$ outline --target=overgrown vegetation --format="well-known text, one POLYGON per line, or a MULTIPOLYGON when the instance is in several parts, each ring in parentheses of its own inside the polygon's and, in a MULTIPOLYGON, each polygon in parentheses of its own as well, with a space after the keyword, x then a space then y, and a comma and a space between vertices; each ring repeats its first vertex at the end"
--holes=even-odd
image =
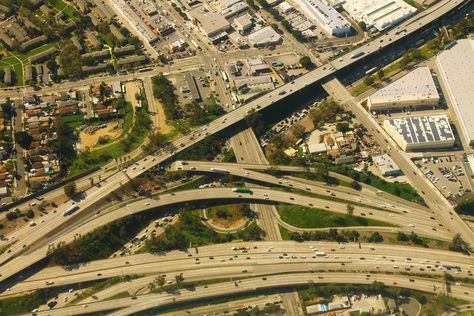
POLYGON ((235 239, 241 239, 246 241, 251 240, 261 240, 264 234, 263 230, 257 225, 253 223, 246 228, 235 234, 219 234, 202 223, 202 221, 197 212, 187 211, 180 212, 180 218, 178 223, 172 226, 168 226, 163 234, 149 239, 145 243, 144 250, 151 252, 161 252, 179 249, 183 249, 215 243, 225 243, 235 239))
POLYGON ((471 216, 474 215, 474 197, 466 199, 465 199, 459 202, 456 206, 455 210, 460 213, 471 216))
POLYGON ((72 243, 68 244, 62 242, 56 245, 51 244, 48 250, 48 254, 51 263, 61 265, 66 265, 94 260, 103 259, 108 257, 118 250, 127 242, 137 234, 148 222, 148 218, 143 215, 133 215, 122 218, 98 228, 91 232, 83 236, 76 237, 72 243))
POLYGON ((52 289, 40 289, 26 295, 2 299, 0 301, 0 316, 27 314, 31 313, 31 311, 37 308, 41 305, 47 303, 49 299, 53 294, 52 289))

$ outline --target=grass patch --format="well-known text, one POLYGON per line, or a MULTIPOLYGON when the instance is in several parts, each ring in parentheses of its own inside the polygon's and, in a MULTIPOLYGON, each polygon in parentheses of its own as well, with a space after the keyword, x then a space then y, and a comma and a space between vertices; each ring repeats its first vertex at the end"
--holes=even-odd
POLYGON ((103 300, 104 301, 112 300, 117 299, 125 298, 130 297, 130 296, 129 292, 125 291, 123 291, 103 300))
POLYGON ((12 315, 29 314, 34 309, 39 307, 40 305, 45 304, 53 293, 50 289, 45 289, 43 290, 38 290, 26 295, 18 296, 2 299, 0 301, 0 315, 12 315))
POLYGON ((367 218, 342 214, 337 214, 325 210, 314 208, 310 208, 293 205, 278 205, 277 209, 282 220, 291 225, 300 228, 316 228, 339 227, 364 226, 394 226, 385 222, 367 218))
POLYGON ((279 225, 280 234, 282 238, 282 240, 290 240, 290 232, 285 228, 279 225))
MULTIPOLYGON (((98 282, 91 287, 85 290, 80 293, 72 300, 67 305, 72 305, 96 293, 114 285, 120 283, 128 282, 132 280, 139 278, 143 276, 137 275, 126 275, 112 278, 102 281, 98 282)), ((118 295, 122 293, 118 293, 118 295)))
POLYGON ((62 121, 66 124, 68 124, 71 128, 76 129, 80 126, 85 124, 84 115, 82 114, 77 114, 73 115, 61 116, 62 121))
POLYGON ((206 214, 208 219, 214 224, 223 227, 230 227, 236 223, 241 222, 246 219, 245 213, 247 209, 250 210, 247 204, 229 204, 225 205, 219 205, 206 208, 206 214))

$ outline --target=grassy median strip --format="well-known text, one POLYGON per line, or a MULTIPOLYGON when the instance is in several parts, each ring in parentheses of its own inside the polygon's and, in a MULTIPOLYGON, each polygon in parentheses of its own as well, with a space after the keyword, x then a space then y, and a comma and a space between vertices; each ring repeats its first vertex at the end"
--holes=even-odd
POLYGON ((277 209, 280 216, 283 221, 293 226, 300 228, 317 228, 340 227, 363 226, 395 226, 385 222, 367 218, 342 214, 336 214, 332 212, 316 208, 310 208, 293 205, 278 205, 277 209))

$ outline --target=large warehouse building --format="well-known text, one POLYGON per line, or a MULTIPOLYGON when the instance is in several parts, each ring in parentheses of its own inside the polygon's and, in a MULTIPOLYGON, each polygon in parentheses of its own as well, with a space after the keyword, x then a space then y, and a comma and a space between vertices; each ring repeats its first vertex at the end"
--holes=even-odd
POLYGON ((454 146, 455 138, 447 116, 443 114, 444 115, 426 116, 417 116, 401 118, 396 118, 385 120, 383 125, 388 134, 392 137, 403 150, 410 151, 425 149, 431 149, 448 148, 454 146))
POLYGON ((417 10, 408 4, 403 0, 344 0, 343 7, 351 16, 353 18, 359 22, 364 22, 368 29, 373 28, 377 29, 378 31, 382 31, 395 25, 415 14, 417 10))
POLYGON ((440 71, 440 75, 443 82, 447 89, 447 96, 450 102, 453 106, 461 126, 463 135, 467 142, 472 146, 474 143, 474 113, 473 109, 474 99, 474 39, 462 39, 450 45, 441 53, 437 57, 437 64, 440 71))
POLYGON ((343 36, 348 35, 351 30, 351 24, 338 12, 333 7, 322 0, 294 0, 297 4, 309 18, 315 22, 327 33, 334 36, 343 36))
POLYGON ((367 102, 369 109, 373 111, 391 109, 400 109, 405 107, 432 106, 439 104, 439 96, 429 68, 427 67, 419 67, 397 80, 378 91, 369 97, 367 102))

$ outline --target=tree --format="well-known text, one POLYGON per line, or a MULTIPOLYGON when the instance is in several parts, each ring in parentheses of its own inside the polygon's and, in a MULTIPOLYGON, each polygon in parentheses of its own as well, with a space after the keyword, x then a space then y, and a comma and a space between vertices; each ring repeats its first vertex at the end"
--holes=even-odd
POLYGON ((344 133, 349 131, 350 129, 349 123, 345 122, 338 122, 336 125, 336 130, 340 132, 343 132, 344 133))
POLYGON ((409 237, 404 233, 400 231, 397 234, 397 240, 400 241, 408 241, 409 239, 409 237))
POLYGON ((372 76, 369 76, 365 77, 363 81, 365 85, 370 86, 374 83, 374 78, 372 76))
POLYGON ((10 119, 14 117, 15 115, 15 109, 11 101, 9 100, 8 99, 5 103, 1 104, 1 108, 5 119, 10 119))
POLYGON ((184 280, 183 273, 179 273, 181 274, 175 276, 175 279, 178 286, 181 285, 184 280))
POLYGON ((351 187, 356 190, 359 191, 363 188, 362 187, 358 182, 354 180, 354 181, 351 182, 351 187))
POLYGON ((379 80, 382 80, 384 78, 385 74, 384 70, 382 69, 381 69, 377 71, 377 76, 379 80))
POLYGON ((464 241, 459 233, 457 233, 453 238, 450 244, 449 245, 449 249, 453 251, 463 252, 467 252, 469 249, 469 248, 466 242, 464 241))
POLYGON ((34 217, 35 215, 33 210, 31 209, 29 209, 25 214, 26 217, 30 219, 34 217))
POLYGON ((77 188, 75 182, 68 182, 64 187, 64 192, 69 198, 73 197, 76 193, 77 188))
POLYGON ((65 45, 59 54, 58 58, 64 72, 65 76, 76 76, 80 75, 82 71, 81 68, 83 64, 82 61, 79 50, 74 44, 70 43, 65 45))
POLYGON ((30 145, 33 140, 33 138, 28 132, 24 131, 18 131, 20 132, 15 132, 15 142, 23 148, 26 149, 28 149, 30 145))
POLYGON ((365 22, 361 21, 357 23, 359 24, 358 25, 364 32, 367 31, 367 27, 365 22))
POLYGON ((299 139, 300 138, 304 135, 305 131, 305 129, 302 125, 298 124, 295 124, 291 129, 292 132, 295 137, 299 139))
POLYGON ((165 279, 164 275, 159 275, 159 276, 155 278, 154 283, 155 283, 162 288, 163 287, 165 283, 165 279))
POLYGON ((303 68, 308 69, 308 70, 313 68, 314 65, 311 60, 308 56, 302 56, 299 61, 299 62, 303 68))
POLYGON ((375 243, 382 242, 383 242, 384 239, 382 235, 379 235, 381 234, 377 232, 373 232, 368 238, 368 241, 371 242, 375 243))
POLYGON ((354 212, 354 206, 351 204, 347 204, 347 213, 349 216, 353 216, 354 212))

